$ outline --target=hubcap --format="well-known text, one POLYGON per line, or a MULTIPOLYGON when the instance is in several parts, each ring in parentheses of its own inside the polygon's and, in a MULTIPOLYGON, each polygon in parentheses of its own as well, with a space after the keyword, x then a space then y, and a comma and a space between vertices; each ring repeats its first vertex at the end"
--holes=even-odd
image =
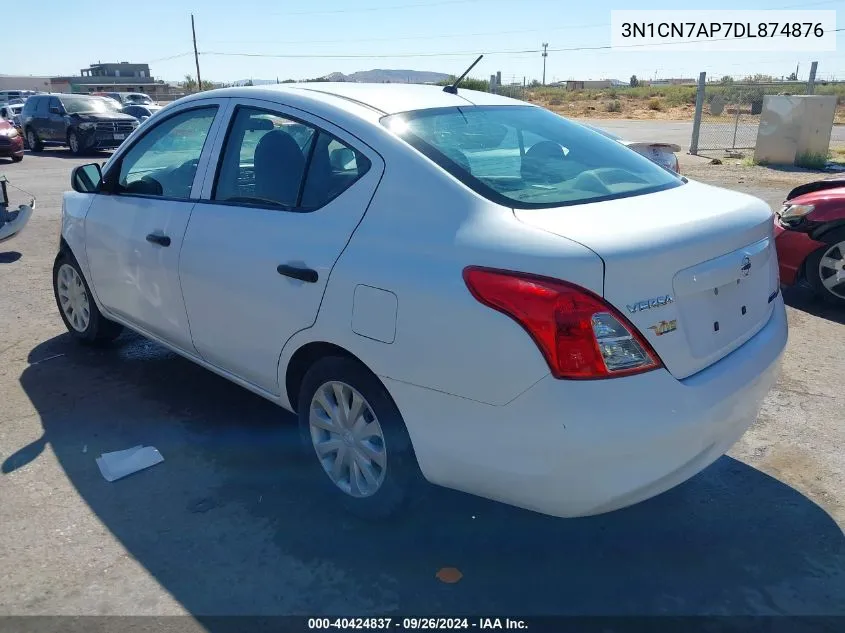
POLYGON ((76 331, 82 333, 87 329, 90 319, 90 306, 83 280, 74 267, 64 263, 58 271, 57 280, 57 292, 61 308, 67 320, 76 331))
POLYGON ((78 140, 75 134, 71 134, 70 137, 70 145, 71 149, 74 153, 78 152, 78 140))
POLYGON ((30 147, 31 148, 33 148, 36 142, 35 136, 33 132, 29 131, 27 136, 27 140, 30 147))
POLYGON ((823 285, 826 290, 838 298, 845 299, 845 240, 830 247, 822 257, 819 263, 819 275, 823 285))
POLYGON ((386 446, 382 429, 370 406, 360 393, 344 382, 331 381, 324 384, 316 391, 310 406, 309 419, 311 439, 318 458, 323 468, 335 485, 349 495, 358 498, 370 496, 377 492, 385 479, 387 462, 386 446))

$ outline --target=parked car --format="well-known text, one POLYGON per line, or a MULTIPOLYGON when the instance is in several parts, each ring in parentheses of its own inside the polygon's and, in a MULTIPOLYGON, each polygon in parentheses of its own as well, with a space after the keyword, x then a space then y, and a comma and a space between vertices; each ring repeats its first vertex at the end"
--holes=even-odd
POLYGON ((34 206, 34 199, 31 199, 28 205, 21 204, 18 208, 13 211, 9 211, 9 200, 7 188, 8 180, 4 175, 0 175, 0 243, 10 240, 21 232, 27 224, 31 216, 34 206))
POLYGON ((95 95, 104 96, 112 99, 118 102, 123 106, 135 105, 148 106, 154 106, 156 105, 152 98, 145 94, 141 93, 115 92, 100 92, 95 95))
POLYGON ((23 108, 23 104, 12 104, 8 105, 0 106, 0 118, 7 120, 14 125, 20 135, 23 136, 23 133, 21 125, 21 120, 20 116, 23 108))
POLYGON ((135 118, 114 110, 101 98, 87 95, 52 94, 31 96, 27 101, 21 114, 22 124, 29 148, 33 151, 41 151, 45 145, 60 145, 69 147, 72 153, 79 155, 90 150, 109 149, 117 147, 138 127, 139 123, 135 118))
POLYGON ((776 375, 787 338, 786 314, 778 286, 770 207, 757 198, 683 179, 604 136, 539 107, 488 93, 417 85, 326 83, 220 89, 183 97, 143 125, 106 163, 77 166, 63 201, 62 238, 52 274, 58 311, 72 336, 88 345, 113 340, 125 326, 297 414, 311 469, 337 501, 365 515, 382 517, 416 494, 421 476, 431 482, 556 516, 599 514, 652 497, 688 479, 724 454, 755 420, 776 375))
POLYGON ((18 130, 11 122, 4 119, 0 119, 0 157, 7 157, 16 162, 22 161, 24 157, 24 148, 23 137, 19 134, 18 130))
POLYGON ((627 141, 615 134, 603 129, 587 124, 582 124, 587 127, 607 137, 617 141, 665 168, 680 174, 679 162, 676 154, 682 150, 679 145, 675 144, 659 142, 641 142, 627 141))
POLYGON ((130 105, 122 108, 121 111, 134 117, 141 123, 151 117, 156 112, 160 111, 162 106, 150 105, 145 106, 139 105, 130 105))
POLYGON ((819 296, 832 303, 845 305, 845 178, 839 177, 811 182, 795 188, 788 195, 781 209, 776 215, 775 232, 781 283, 787 286, 807 282, 819 296))
POLYGON ((30 96, 37 94, 35 91, 27 90, 0 90, 0 104, 22 103, 30 96))

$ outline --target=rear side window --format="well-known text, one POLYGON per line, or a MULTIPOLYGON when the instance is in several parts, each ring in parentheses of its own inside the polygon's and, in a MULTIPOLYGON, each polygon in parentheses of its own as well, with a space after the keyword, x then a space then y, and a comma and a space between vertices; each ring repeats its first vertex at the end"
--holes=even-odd
POLYGON ((309 210, 322 206, 348 188, 369 169, 370 163, 364 156, 332 136, 309 125, 271 112, 249 107, 239 107, 232 121, 218 170, 218 177, 212 198, 221 202, 309 210))
POLYGON ((545 109, 531 106, 469 106, 416 111, 384 117, 381 122, 408 143, 480 194, 497 203, 518 208, 539 208, 572 205, 645 194, 683 185, 680 178, 606 136, 565 119, 545 109))

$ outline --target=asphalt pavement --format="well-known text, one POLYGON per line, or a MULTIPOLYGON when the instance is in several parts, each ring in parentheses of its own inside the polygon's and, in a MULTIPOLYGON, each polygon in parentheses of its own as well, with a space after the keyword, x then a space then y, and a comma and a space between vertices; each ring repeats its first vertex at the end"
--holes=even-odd
POLYGON ((31 224, 18 239, 0 246, 0 395, 0 558, 3 562, 0 614, 227 614, 444 615, 701 614, 845 614, 845 442, 842 350, 845 346, 845 315, 799 293, 788 293, 791 334, 781 380, 765 404, 759 421, 730 453, 690 481, 652 500, 607 515, 571 520, 556 519, 435 487, 402 518, 384 523, 366 523, 346 515, 326 502, 301 462, 292 415, 140 337, 128 334, 106 349, 81 348, 66 334, 52 297, 50 272, 59 236, 61 192, 68 187, 71 167, 87 161, 72 158, 63 150, 51 150, 14 165, 0 163, 0 173, 39 198, 31 224), (139 444, 156 446, 166 461, 113 484, 102 479, 94 460, 99 454, 139 444), (463 575, 459 583, 445 584, 435 576, 442 567, 456 567, 463 575))

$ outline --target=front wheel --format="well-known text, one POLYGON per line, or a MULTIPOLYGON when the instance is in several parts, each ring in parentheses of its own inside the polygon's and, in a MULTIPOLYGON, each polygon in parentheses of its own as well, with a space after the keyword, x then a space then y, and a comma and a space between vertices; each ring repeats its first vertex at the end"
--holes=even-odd
POLYGON ((13 155, 11 158, 13 162, 20 162, 23 160, 24 156, 23 154, 19 155, 13 155))
POLYGON ((118 337, 122 330, 122 326, 105 318, 100 312, 91 296, 90 289, 74 257, 66 253, 60 253, 56 258, 53 269, 53 280, 54 294, 61 318, 72 336, 84 344, 99 344, 111 341, 118 337))
POLYGON ((77 132, 72 129, 68 134, 68 145, 72 154, 79 157, 82 153, 82 148, 77 132))
POLYGON ((827 245, 816 250, 807 258, 805 270, 807 278, 817 294, 830 303, 845 306, 845 230, 838 230, 825 240, 827 245))
POLYGON ((340 357, 327 357, 316 362, 304 376, 298 399, 298 413, 301 436, 315 474, 334 498, 350 511, 364 518, 377 519, 396 514, 414 494, 422 478, 405 424, 394 402, 377 377, 356 360, 340 357))

